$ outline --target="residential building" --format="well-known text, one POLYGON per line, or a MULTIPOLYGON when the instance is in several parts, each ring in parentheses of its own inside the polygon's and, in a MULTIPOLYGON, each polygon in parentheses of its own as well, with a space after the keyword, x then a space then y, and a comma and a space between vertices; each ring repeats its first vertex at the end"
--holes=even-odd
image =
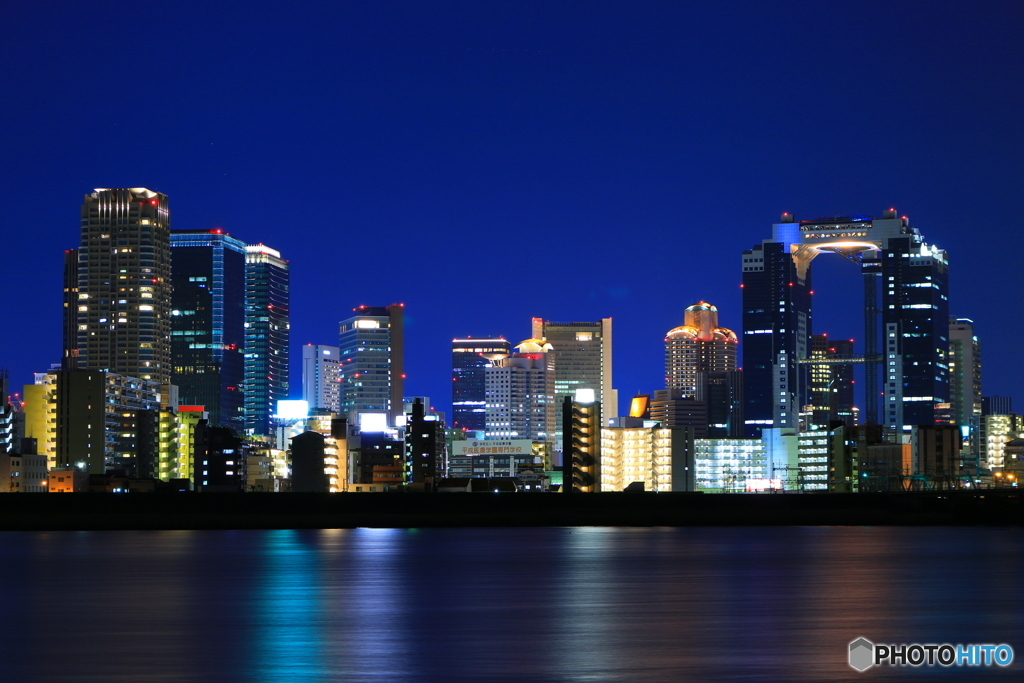
POLYGON ((65 339, 68 367, 112 373, 165 385, 169 383, 171 371, 170 334, 171 286, 170 220, 167 196, 144 188, 99 189, 85 196, 81 212, 81 239, 77 254, 77 291, 71 274, 74 257, 69 251, 65 261, 65 335, 71 335, 70 297, 77 299, 74 328, 75 340, 65 339))

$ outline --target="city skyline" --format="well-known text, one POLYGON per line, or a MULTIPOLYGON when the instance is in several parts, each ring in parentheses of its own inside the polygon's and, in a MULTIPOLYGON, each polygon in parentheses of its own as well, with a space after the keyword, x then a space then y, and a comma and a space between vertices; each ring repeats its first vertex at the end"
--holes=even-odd
MULTIPOLYGON (((880 214, 893 206, 950 256, 950 316, 970 319, 981 342, 984 395, 1011 396, 1021 411, 1024 377, 1016 342, 1024 327, 1001 303, 1021 287, 1014 259, 1023 138, 1015 120, 1024 92, 1006 65, 1024 62, 1013 33, 1020 20, 1007 3, 923 13, 924 5, 770 8, 753 5, 740 12, 642 4, 625 12, 610 4, 586 13, 571 8, 446 6, 440 9, 324 8, 316 20, 214 8, 202 23, 182 10, 163 13, 149 53, 162 105, 141 115, 130 108, 93 107, 95 73, 75 71, 77 63, 118 64, 133 57, 114 36, 132 35, 137 18, 73 9, 52 14, 42 5, 16 8, 3 31, 11 101, 32 103, 0 112, 10 136, 2 159, 7 230, 1 268, 15 291, 4 304, 8 333, 0 342, 0 360, 15 390, 61 359, 61 252, 77 244, 79 200, 96 187, 146 187, 168 196, 174 230, 222 229, 240 240, 270 244, 289 260, 293 274, 290 397, 299 397, 301 344, 336 344, 338 324, 354 306, 406 303, 407 394, 429 396, 439 410, 449 409, 451 339, 502 335, 513 344, 530 337, 530 320, 615 320, 615 387, 625 400, 663 385, 663 338, 693 301, 714 301, 728 327, 740 328, 740 258, 786 210, 802 220, 825 215, 880 214), (247 40, 278 21, 281 44, 304 47, 251 55, 247 40), (861 50, 796 49, 820 34, 861 50), (125 132, 151 132, 160 154, 142 153, 125 132), (175 48, 181 39, 204 47, 192 52, 175 48)), ((832 258, 816 267, 815 332, 862 341, 858 269, 832 258)))

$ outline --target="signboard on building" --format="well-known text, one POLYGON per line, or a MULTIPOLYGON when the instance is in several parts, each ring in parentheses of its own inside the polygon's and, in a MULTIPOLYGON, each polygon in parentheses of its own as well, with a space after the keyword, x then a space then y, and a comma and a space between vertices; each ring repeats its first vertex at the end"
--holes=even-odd
POLYGON ((513 439, 511 440, 477 440, 455 441, 452 445, 452 455, 457 456, 515 456, 526 457, 532 455, 533 443, 530 439, 513 439))

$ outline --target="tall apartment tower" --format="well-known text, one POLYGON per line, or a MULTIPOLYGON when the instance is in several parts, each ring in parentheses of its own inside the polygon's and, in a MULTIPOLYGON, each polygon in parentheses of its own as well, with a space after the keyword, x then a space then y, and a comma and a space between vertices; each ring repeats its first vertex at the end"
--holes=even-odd
POLYGON ((246 246, 245 307, 245 429, 257 435, 272 434, 272 417, 276 412, 277 401, 287 399, 289 387, 290 293, 290 274, 288 261, 281 258, 280 252, 258 243, 246 246))
POLYGON ((553 348, 555 364, 555 389, 556 399, 560 404, 565 396, 575 396, 576 389, 592 389, 595 393, 595 400, 601 404, 607 417, 616 417, 618 408, 617 394, 612 385, 612 318, 605 318, 595 322, 553 322, 538 318, 532 318, 532 337, 550 343, 553 348))
POLYGON ((878 422, 879 399, 882 395, 881 423, 892 434, 909 438, 912 426, 935 424, 937 405, 948 402, 949 382, 946 360, 948 349, 948 260, 945 252, 925 243, 919 231, 889 208, 880 219, 867 216, 826 217, 797 222, 791 214, 784 214, 769 239, 743 253, 743 361, 748 435, 754 436, 764 428, 797 427, 800 408, 808 403, 808 372, 797 361, 809 358, 811 333, 811 263, 820 253, 836 253, 859 265, 864 279, 865 356, 869 359, 866 386, 866 422, 878 422), (880 386, 878 371, 884 370, 880 386))
POLYGON ((173 289, 171 319, 172 383, 179 387, 179 399, 182 404, 203 406, 209 415, 210 425, 228 427, 241 434, 244 428, 245 334, 246 244, 219 229, 176 231, 170 233, 173 289))
POLYGON ((324 410, 334 414, 340 414, 340 369, 339 365, 340 349, 333 346, 308 344, 302 347, 302 375, 303 399, 308 402, 310 410, 324 410))
POLYGON ((393 304, 385 307, 361 306, 353 310, 355 315, 339 323, 339 369, 341 414, 347 416, 354 412, 371 411, 386 412, 393 427, 403 411, 404 379, 404 304, 393 304))
POLYGON ((505 358, 497 358, 484 371, 486 402, 486 438, 491 439, 529 439, 533 441, 554 442, 557 429, 558 403, 555 398, 556 367, 551 344, 538 339, 528 339, 515 346, 516 352, 505 358))
POLYGON ((714 306, 702 301, 685 308, 684 323, 668 332, 665 339, 666 359, 666 389, 679 391, 682 398, 703 398, 701 373, 716 372, 727 372, 736 370, 736 349, 738 341, 736 334, 731 330, 718 326, 718 309, 714 306))
MULTIPOLYGON (((65 277, 65 302, 72 294, 77 302, 74 318, 75 341, 65 340, 66 364, 82 369, 100 370, 156 382, 161 385, 169 384, 171 373, 170 330, 171 284, 170 221, 167 196, 144 188, 99 189, 85 196, 81 211, 81 239, 77 255, 77 291, 72 292, 70 277, 65 277)), ((65 335, 71 335, 70 311, 65 317, 65 335)), ((70 253, 66 258, 66 273, 71 268, 70 253)))
POLYGON ((510 342, 501 338, 466 338, 452 340, 452 427, 468 432, 482 432, 486 430, 486 406, 485 369, 493 366, 495 360, 509 356, 511 352, 510 342))

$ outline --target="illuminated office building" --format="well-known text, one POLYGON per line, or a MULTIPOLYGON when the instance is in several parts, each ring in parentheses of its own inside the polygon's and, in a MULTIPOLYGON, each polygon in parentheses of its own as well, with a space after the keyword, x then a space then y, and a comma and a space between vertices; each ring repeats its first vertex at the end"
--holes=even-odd
POLYGON ((404 391, 404 304, 393 304, 385 307, 361 306, 355 309, 353 316, 339 323, 339 369, 341 414, 346 416, 366 411, 387 412, 390 426, 394 426, 402 415, 404 391))
POLYGON ((963 318, 950 318, 949 325, 950 415, 952 423, 961 428, 967 451, 964 456, 973 462, 981 460, 983 448, 980 433, 982 410, 981 364, 981 347, 971 320, 963 318))
POLYGON ((743 253, 743 362, 747 433, 753 436, 763 428, 797 428, 800 408, 808 403, 807 366, 797 362, 809 358, 812 329, 811 261, 821 253, 837 253, 859 265, 864 279, 865 355, 869 361, 866 379, 866 419, 870 424, 880 420, 890 433, 909 437, 912 426, 936 423, 936 405, 949 402, 948 351, 948 260, 945 252, 925 243, 919 231, 891 208, 879 219, 866 216, 828 217, 799 222, 788 213, 773 228, 773 236, 743 253))
POLYGON ((241 433, 244 426, 244 398, 245 294, 246 244, 219 229, 178 231, 171 232, 172 276, 173 287, 171 322, 172 383, 178 387, 180 401, 185 404, 205 406, 211 425, 229 427, 241 433))
POLYGON ((469 432, 484 432, 486 428, 486 403, 485 368, 492 367, 495 360, 509 356, 511 352, 510 342, 500 338, 468 338, 452 339, 452 427, 469 432))
POLYGON ((555 389, 556 401, 560 403, 567 396, 574 396, 577 389, 588 389, 594 391, 596 399, 602 405, 606 416, 616 418, 618 406, 617 395, 612 384, 612 318, 605 318, 595 322, 554 322, 538 318, 532 318, 532 337, 551 344, 555 362, 555 389))
POLYGON ((831 422, 840 421, 851 427, 857 423, 854 405, 854 382, 853 363, 837 363, 833 361, 854 359, 853 340, 829 340, 827 334, 811 335, 811 358, 834 362, 810 365, 807 373, 808 383, 808 402, 805 406, 806 419, 805 426, 812 427, 827 428, 831 422))
POLYGON ((144 188, 99 189, 85 196, 81 211, 81 242, 76 255, 69 251, 65 263, 65 306, 70 309, 70 297, 76 300, 74 315, 74 342, 67 338, 72 332, 71 310, 65 314, 65 367, 109 372, 167 385, 171 375, 170 331, 171 285, 170 221, 167 196, 144 188), (71 271, 77 269, 77 288, 73 286, 71 271))
POLYGON ((685 309, 683 325, 670 330, 665 337, 666 365, 666 389, 679 391, 682 398, 702 399, 704 393, 700 373, 736 371, 736 357, 737 337, 734 331, 718 326, 718 311, 716 307, 705 302, 699 302, 685 309))
POLYGON ((338 347, 323 345, 308 344, 302 347, 302 376, 303 400, 307 401, 311 411, 326 411, 338 415, 341 409, 340 392, 340 370, 339 365, 340 351, 338 347))
POLYGON ((555 398, 555 370, 551 345, 538 339, 528 339, 515 346, 516 352, 505 358, 495 358, 490 366, 484 367, 485 396, 486 400, 485 429, 487 439, 523 439, 553 442, 555 437, 557 414, 557 404, 555 398))
POLYGON ((245 337, 245 364, 244 397, 245 429, 257 435, 267 435, 273 432, 272 419, 278 400, 287 400, 289 388, 290 294, 290 279, 289 262, 281 258, 280 252, 260 244, 246 246, 245 337))

